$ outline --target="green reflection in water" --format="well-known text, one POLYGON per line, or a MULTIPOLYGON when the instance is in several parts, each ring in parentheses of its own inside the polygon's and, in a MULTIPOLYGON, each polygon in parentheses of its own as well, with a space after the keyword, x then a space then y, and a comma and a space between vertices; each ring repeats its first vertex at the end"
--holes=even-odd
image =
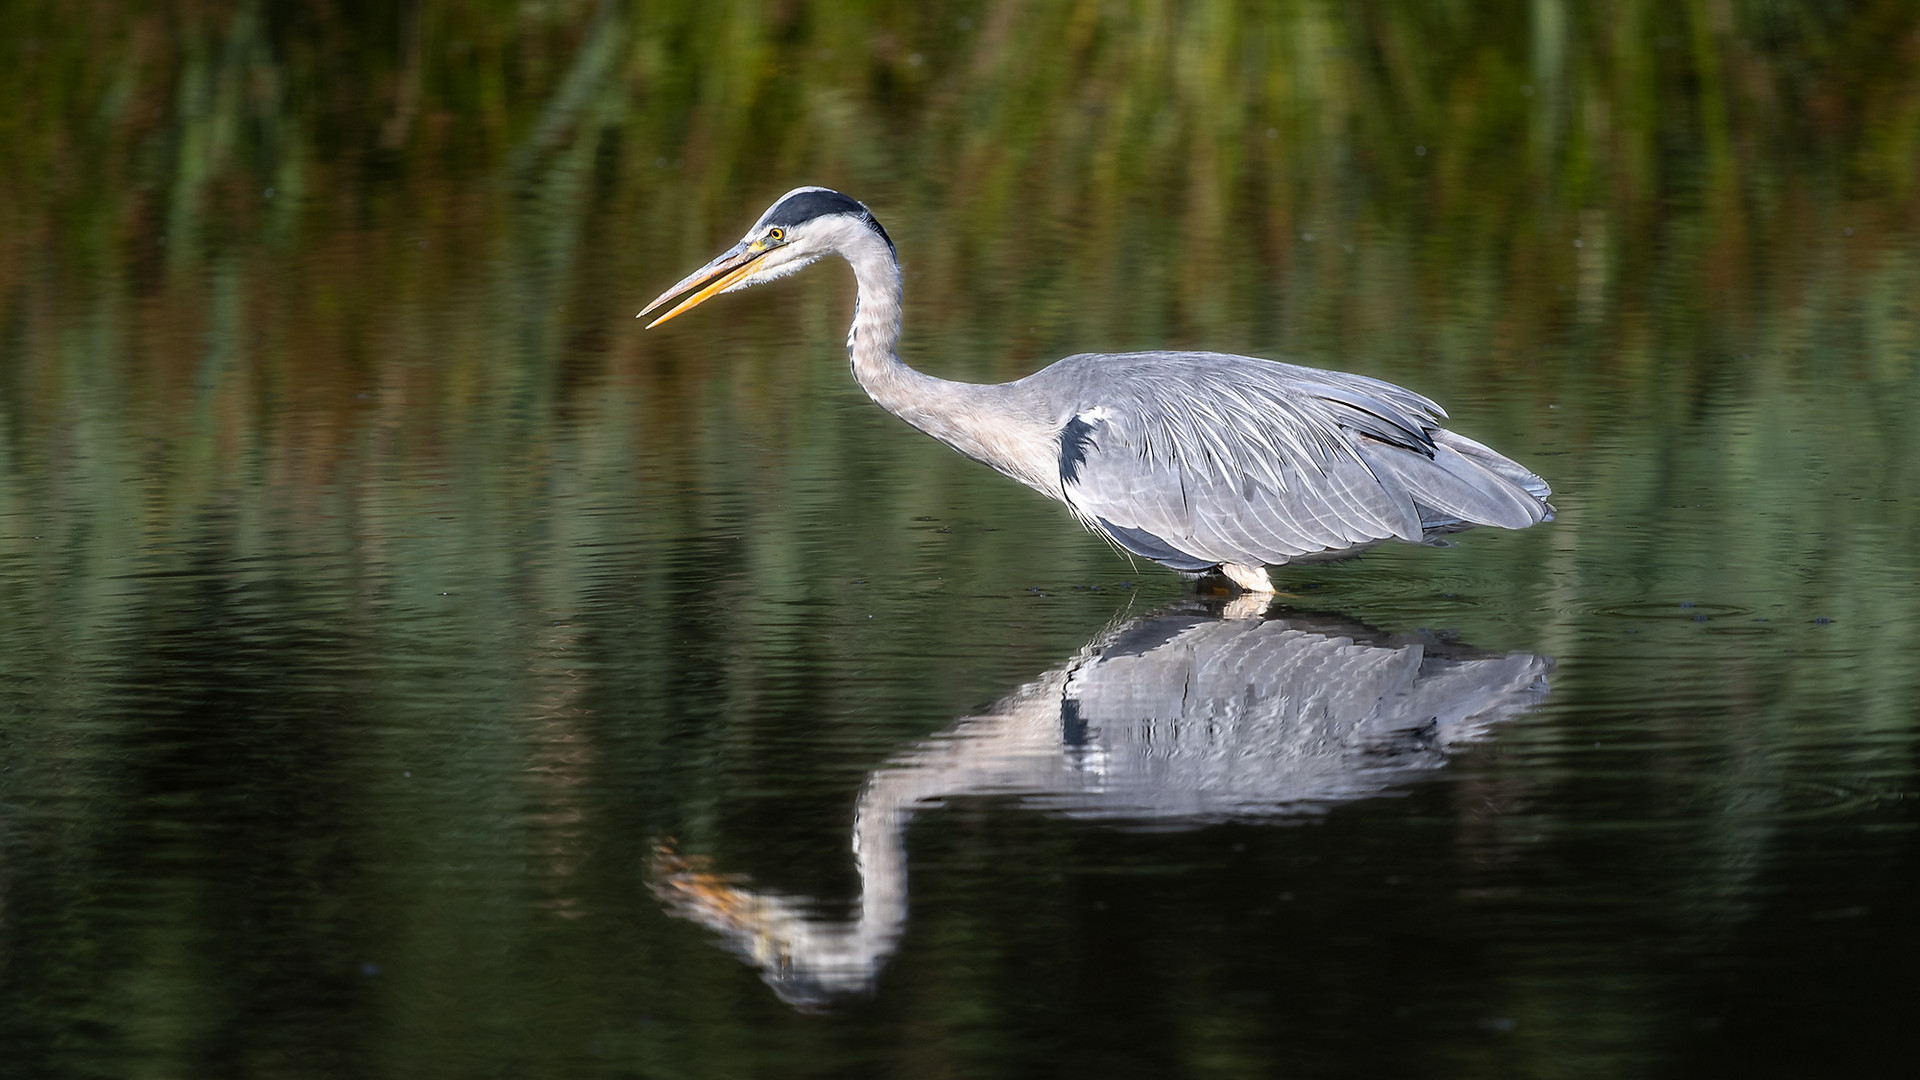
POLYGON ((1815 7, 1703 2, 1617 5, 421 4, 387 15, 345 6, 12 4, 0 19, 0 679, 0 961, 8 1054, 43 1072, 583 1073, 1007 1072, 1070 1059, 1112 1071, 1258 1073, 1277 1060, 1430 1074, 1738 1059, 1745 1035, 1828 1065, 1874 1053, 1875 993, 1903 955, 1885 936, 1910 878, 1916 505, 1920 20, 1906 4, 1815 7), (916 921, 880 997, 855 1015, 800 1019, 645 891, 650 844, 665 835, 796 895, 852 896, 843 850, 850 798, 875 764, 1072 655, 1119 611, 1146 612, 1181 593, 1170 574, 1126 567, 1055 508, 920 438, 866 403, 843 371, 848 285, 825 272, 642 335, 631 314, 791 185, 835 185, 874 205, 908 262, 908 360, 953 378, 1010 379, 1070 351, 1193 346, 1286 355, 1405 382, 1554 482, 1561 519, 1524 535, 1471 534, 1452 550, 1391 549, 1293 578, 1306 601, 1391 629, 1438 625, 1479 646, 1555 656, 1551 702, 1419 795, 1333 814, 1324 826, 1140 839, 967 806, 916 825, 916 921), (1778 1046, 1782 1017, 1834 1033, 1778 1046))

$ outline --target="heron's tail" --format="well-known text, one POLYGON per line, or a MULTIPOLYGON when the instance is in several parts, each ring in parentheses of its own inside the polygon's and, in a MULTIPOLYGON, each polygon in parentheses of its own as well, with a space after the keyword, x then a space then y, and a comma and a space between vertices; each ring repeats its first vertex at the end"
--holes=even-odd
POLYGON ((1545 501, 1551 490, 1544 479, 1480 443, 1444 429, 1432 429, 1434 453, 1431 458, 1386 445, 1364 446, 1362 453, 1377 476, 1399 482, 1414 502, 1426 532, 1457 530, 1481 524, 1519 530, 1553 517, 1553 507, 1545 501))

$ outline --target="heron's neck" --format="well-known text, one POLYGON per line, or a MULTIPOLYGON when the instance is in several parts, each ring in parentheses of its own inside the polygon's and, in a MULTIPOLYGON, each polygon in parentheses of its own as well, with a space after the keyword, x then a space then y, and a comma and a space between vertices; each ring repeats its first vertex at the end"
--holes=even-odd
POLYGON ((857 286, 856 309, 848 340, 849 357, 854 378, 877 404, 925 429, 914 414, 920 406, 939 397, 946 381, 929 376, 906 365, 896 353, 902 323, 902 276, 892 249, 870 230, 863 229, 842 245, 842 253, 854 269, 857 286))
MULTIPOLYGON (((1041 429, 1027 430, 1026 418, 1006 387, 945 380, 921 372, 905 364, 895 353, 901 330, 902 293, 901 270, 890 246, 869 230, 843 240, 838 249, 854 269, 857 286, 857 306, 848 341, 851 369, 857 382, 875 402, 917 428, 969 456, 1044 490, 1048 490, 1045 470, 1031 466, 1027 444, 1041 429)), ((1043 450, 1038 457, 1053 460, 1043 450)))

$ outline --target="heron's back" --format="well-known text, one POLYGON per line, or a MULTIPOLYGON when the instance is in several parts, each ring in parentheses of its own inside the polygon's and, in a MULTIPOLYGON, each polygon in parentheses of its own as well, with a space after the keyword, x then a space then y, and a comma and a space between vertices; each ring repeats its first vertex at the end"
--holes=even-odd
POLYGON ((1445 412, 1431 400, 1404 388, 1364 376, 1221 353, 1152 352, 1074 355, 1007 387, 1031 413, 1055 423, 1060 496, 1090 525, 1129 550, 1180 569, 1197 570, 1221 564, 1269 565, 1352 550, 1390 537, 1415 542, 1430 532, 1486 525, 1520 529, 1551 517, 1545 481, 1509 458, 1441 426, 1445 412))

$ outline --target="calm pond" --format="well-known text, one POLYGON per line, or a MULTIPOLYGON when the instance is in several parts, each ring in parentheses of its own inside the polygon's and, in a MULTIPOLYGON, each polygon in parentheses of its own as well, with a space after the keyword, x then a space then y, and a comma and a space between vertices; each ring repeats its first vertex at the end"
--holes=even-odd
POLYGON ((0 1073, 17 1077, 1644 1076, 1880 1074, 1909 1063, 1920 934, 1920 9, 1904 4, 1052 4, 211 3, 0 8, 0 942, 0 1073), (731 243, 781 191, 817 182, 865 200, 896 241, 906 273, 904 359, 949 379, 1007 381, 1072 352, 1203 348, 1285 358, 1401 382, 1552 483, 1557 520, 1276 572, 1286 594, 1263 613, 1113 551, 1058 506, 924 437, 868 402, 846 370, 852 279, 837 261, 643 331, 636 310, 731 243))

